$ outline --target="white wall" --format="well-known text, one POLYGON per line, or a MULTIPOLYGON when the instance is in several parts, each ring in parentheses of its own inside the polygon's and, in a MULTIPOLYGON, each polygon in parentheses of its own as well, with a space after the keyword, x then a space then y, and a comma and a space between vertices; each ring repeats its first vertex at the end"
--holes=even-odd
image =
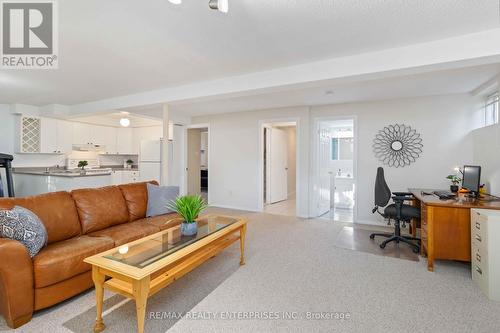
POLYGON ((489 126, 475 130, 471 133, 471 137, 474 147, 474 153, 473 164, 482 166, 481 175, 481 183, 485 183, 487 192, 497 196, 500 196, 500 124, 489 126))
POLYGON ((297 137, 299 148, 297 152, 297 172, 301 180, 297 184, 297 203, 299 216, 308 216, 308 202, 309 152, 308 148, 309 142, 309 119, 307 107, 291 108, 224 114, 193 118, 192 123, 210 123, 210 163, 209 167, 210 177, 210 205, 230 207, 256 211, 260 209, 259 203, 262 198, 262 186, 261 182, 262 172, 260 163, 262 152, 261 146, 262 138, 260 126, 266 122, 285 120, 298 120, 297 137))
POLYGON ((410 187, 444 189, 449 188, 449 183, 444 177, 453 172, 453 167, 471 163, 473 159, 473 144, 468 138, 468 133, 479 126, 482 120, 479 100, 466 95, 450 95, 374 102, 346 104, 312 107, 310 117, 341 116, 353 115, 357 117, 358 133, 357 194, 357 223, 371 223, 382 220, 378 215, 372 215, 371 210, 374 206, 374 184, 377 166, 384 166, 386 180, 392 191, 405 191, 410 187), (388 125, 395 123, 409 125, 420 133, 423 140, 423 152, 416 162, 404 168, 392 168, 385 166, 375 158, 372 148, 373 139, 379 130, 388 125))
POLYGON ((314 184, 309 185, 310 154, 314 137, 309 135, 315 117, 342 116, 356 115, 358 127, 358 216, 357 223, 382 223, 381 219, 371 214, 376 168, 381 165, 372 152, 372 141, 376 133, 386 125, 401 123, 411 126, 421 133, 424 146, 422 156, 413 164, 404 168, 385 168, 387 181, 393 191, 405 190, 409 187, 448 188, 449 184, 445 177, 452 172, 455 166, 473 162, 473 142, 467 139, 469 132, 478 127, 482 120, 481 103, 475 98, 465 94, 461 95, 438 96, 397 100, 309 107, 302 107, 232 113, 193 118, 193 123, 210 123, 212 152, 210 169, 211 181, 211 204, 246 209, 259 210, 259 197, 258 186, 260 173, 259 156, 259 123, 285 118, 299 118, 297 137, 299 143, 298 162, 299 166, 298 173, 297 204, 299 208, 299 216, 309 216, 309 191, 314 191, 314 184))

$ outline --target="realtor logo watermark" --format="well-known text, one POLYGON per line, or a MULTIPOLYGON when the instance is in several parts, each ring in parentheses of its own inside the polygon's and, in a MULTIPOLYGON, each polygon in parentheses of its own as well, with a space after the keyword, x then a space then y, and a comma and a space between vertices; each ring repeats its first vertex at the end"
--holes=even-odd
POLYGON ((57 4, 55 0, 34 0, 30 1, 8 0, 0 0, 1 34, 1 69, 58 69, 58 37, 57 4))

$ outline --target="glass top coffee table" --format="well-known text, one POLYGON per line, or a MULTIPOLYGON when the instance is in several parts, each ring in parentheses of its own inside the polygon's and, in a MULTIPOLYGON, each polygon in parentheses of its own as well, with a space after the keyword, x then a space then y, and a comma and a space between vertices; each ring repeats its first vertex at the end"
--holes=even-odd
POLYGON ((87 258, 83 261, 92 265, 92 275, 96 291, 97 314, 94 332, 101 332, 105 328, 102 317, 103 293, 104 288, 135 300, 136 306, 138 332, 143 333, 147 299, 176 280, 214 256, 235 242, 240 240, 240 265, 244 265, 244 249, 247 220, 243 218, 217 215, 207 215, 198 219, 198 233, 194 236, 181 236, 180 231, 180 225, 87 258), (106 281, 106 277, 112 278, 106 281))

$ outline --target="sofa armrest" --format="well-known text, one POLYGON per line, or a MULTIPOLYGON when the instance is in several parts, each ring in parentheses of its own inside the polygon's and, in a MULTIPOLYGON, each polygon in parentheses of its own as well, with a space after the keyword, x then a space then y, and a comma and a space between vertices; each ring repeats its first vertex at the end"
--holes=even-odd
POLYGON ((10 239, 0 238, 0 312, 4 317, 9 327, 16 328, 30 321, 31 319, 34 307, 34 286, 33 265, 32 260, 26 248, 22 243, 10 239))

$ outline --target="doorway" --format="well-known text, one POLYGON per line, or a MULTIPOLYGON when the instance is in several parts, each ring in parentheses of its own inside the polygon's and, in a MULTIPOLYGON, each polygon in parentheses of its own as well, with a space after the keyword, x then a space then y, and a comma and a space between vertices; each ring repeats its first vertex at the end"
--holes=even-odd
POLYGON ((268 123, 263 125, 263 154, 262 158, 263 184, 263 192, 264 212, 272 214, 292 216, 296 216, 296 185, 297 145, 297 126, 296 122, 278 122, 276 123, 268 123))
POLYGON ((315 216, 342 222, 353 222, 355 218, 356 191, 357 149, 357 136, 356 121, 355 117, 347 117, 345 118, 338 118, 316 119, 315 124, 317 130, 315 167, 316 181, 315 202, 315 216))
POLYGON ((201 195, 208 204, 209 180, 209 131, 209 127, 199 127, 195 128, 187 128, 187 166, 186 170, 187 190, 187 194, 192 195, 201 195))

